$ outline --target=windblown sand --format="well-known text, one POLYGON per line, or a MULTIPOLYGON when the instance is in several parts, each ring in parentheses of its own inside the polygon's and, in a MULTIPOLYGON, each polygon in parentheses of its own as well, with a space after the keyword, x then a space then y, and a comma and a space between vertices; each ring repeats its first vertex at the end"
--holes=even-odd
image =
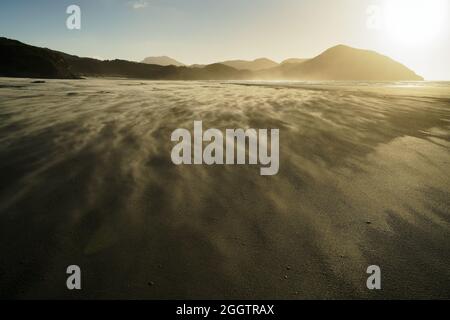
POLYGON ((130 80, 110 80, 50 81, 35 83, 28 79, 3 79, 0 87, 0 298, 202 298, 269 299, 342 298, 450 298, 450 83, 300 83, 146 82, 130 80), (258 166, 176 166, 172 164, 170 133, 177 128, 192 129, 194 120, 203 120, 204 128, 280 128, 280 173, 276 176, 260 177, 258 166), (71 292, 66 289, 66 267, 73 264, 80 265, 82 272, 82 292, 71 292), (369 291, 366 287, 368 265, 379 265, 382 271, 382 291, 369 291))

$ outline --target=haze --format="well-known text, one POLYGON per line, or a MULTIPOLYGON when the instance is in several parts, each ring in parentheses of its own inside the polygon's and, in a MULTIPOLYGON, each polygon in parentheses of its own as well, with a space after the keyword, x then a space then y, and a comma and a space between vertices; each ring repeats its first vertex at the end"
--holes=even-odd
POLYGON ((125 0, 63 1, 38 0, 34 2, 19 0, 15 1, 2 1, 0 5, 0 35, 36 45, 84 56, 106 59, 117 58, 140 61, 146 57, 167 55, 186 64, 202 64, 234 59, 252 59, 266 57, 279 62, 288 58, 306 58, 315 56, 329 47, 339 44, 344 44, 359 48, 375 50, 403 63, 428 80, 450 80, 449 7, 447 0, 340 0, 336 1, 322 0, 261 0, 257 1, 153 0, 129 1, 125 0), (82 30, 72 32, 65 27, 66 9, 69 4, 78 4, 82 10, 82 30))

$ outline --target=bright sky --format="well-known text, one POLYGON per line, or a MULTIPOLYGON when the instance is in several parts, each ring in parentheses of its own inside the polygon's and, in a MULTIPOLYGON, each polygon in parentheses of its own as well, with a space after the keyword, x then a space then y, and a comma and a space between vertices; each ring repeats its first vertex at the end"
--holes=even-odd
POLYGON ((293 57, 312 57, 337 44, 346 44, 354 47, 374 50, 398 60, 429 80, 450 80, 450 0, 68 0, 0 0, 0 35, 38 46, 43 46, 77 55, 109 59, 117 58, 139 61, 148 56, 168 55, 186 64, 209 63, 232 59, 251 59, 265 57, 278 61, 293 57), (81 30, 67 30, 66 25, 66 9, 71 3, 81 7, 81 30))

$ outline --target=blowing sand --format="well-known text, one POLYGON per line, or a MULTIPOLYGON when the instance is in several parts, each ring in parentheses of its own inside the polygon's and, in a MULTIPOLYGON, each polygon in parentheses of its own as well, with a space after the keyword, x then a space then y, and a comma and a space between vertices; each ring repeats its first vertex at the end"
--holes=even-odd
POLYGON ((35 83, 28 79, 2 79, 0 87, 0 298, 184 298, 285 299, 325 298, 450 298, 450 83, 282 83, 162 82, 119 80, 50 81, 35 83), (177 128, 192 128, 194 120, 201 120, 206 128, 280 128, 280 170, 277 176, 263 177, 255 166, 174 166, 171 161, 171 132, 177 128), (82 292, 71 292, 66 289, 66 267, 74 263, 82 268, 82 292), (382 272, 382 291, 369 291, 366 287, 368 265, 380 265, 382 272))

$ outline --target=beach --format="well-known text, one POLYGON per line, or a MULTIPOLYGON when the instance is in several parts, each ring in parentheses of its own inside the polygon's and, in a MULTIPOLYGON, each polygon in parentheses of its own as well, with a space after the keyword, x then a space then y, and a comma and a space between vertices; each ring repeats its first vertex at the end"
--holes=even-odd
POLYGON ((37 84, 31 79, 0 79, 0 297, 24 299, 58 298, 63 299, 357 299, 450 299, 450 82, 282 82, 234 81, 147 81, 122 79, 49 80, 37 84), (256 166, 175 166, 171 160, 171 133, 178 128, 193 128, 193 122, 202 120, 204 128, 238 128, 279 129, 279 173, 263 177, 256 166), (66 267, 77 264, 81 268, 83 290, 75 292, 66 289, 66 267), (380 266, 382 274, 382 290, 367 290, 367 269, 370 265, 380 266))

